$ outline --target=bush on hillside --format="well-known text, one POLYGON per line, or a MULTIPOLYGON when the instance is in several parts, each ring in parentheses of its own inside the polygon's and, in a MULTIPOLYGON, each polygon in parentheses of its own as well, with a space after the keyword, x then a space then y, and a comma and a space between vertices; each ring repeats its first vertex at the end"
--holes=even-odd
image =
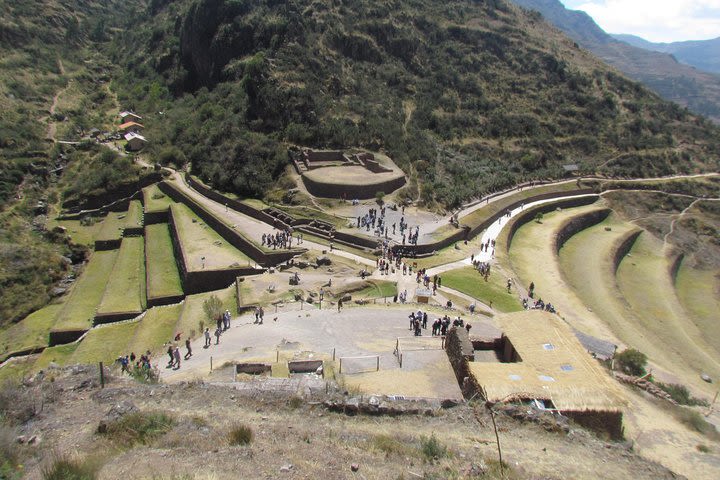
POLYGON ((615 355, 615 359, 620 369, 625 373, 630 375, 641 376, 646 374, 647 356, 643 353, 635 349, 627 349, 620 353, 615 355))

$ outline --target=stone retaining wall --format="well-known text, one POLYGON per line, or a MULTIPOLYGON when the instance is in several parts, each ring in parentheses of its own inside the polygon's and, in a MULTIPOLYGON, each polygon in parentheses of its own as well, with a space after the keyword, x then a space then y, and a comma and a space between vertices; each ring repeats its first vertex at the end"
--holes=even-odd
POLYGON ((63 209, 72 212, 77 212, 81 210, 97 209, 108 205, 119 200, 122 201, 146 187, 162 180, 163 178, 162 173, 158 172, 153 172, 136 180, 124 183, 120 185, 112 191, 96 195, 87 195, 81 200, 77 199, 64 202, 62 206, 63 209))
POLYGON ((382 192, 388 194, 400 188, 405 185, 406 181, 404 176, 400 176, 383 181, 371 184, 360 185, 338 184, 322 182, 314 180, 302 174, 302 180, 307 190, 314 196, 328 198, 368 199, 375 198, 377 192, 382 192))
POLYGON ((265 266, 274 266, 284 262, 297 255, 307 251, 304 249, 298 249, 279 251, 266 252, 216 217, 209 211, 179 190, 172 184, 165 182, 161 182, 158 186, 164 193, 177 202, 185 204, 209 226, 218 233, 230 244, 248 256, 254 261, 260 265, 265 266))
POLYGON ((95 251, 99 251, 112 250, 120 248, 121 243, 122 239, 118 238, 119 239, 103 240, 95 240, 95 248, 94 246, 95 251))
POLYGON ((470 398, 476 391, 470 381, 471 375, 469 369, 468 362, 474 360, 474 350, 473 345, 466 330, 462 328, 453 327, 448 331, 445 342, 445 349, 456 376, 459 385, 465 398, 470 398))
POLYGON ((556 234, 554 244, 556 254, 568 240, 577 233, 600 223, 606 219, 612 211, 609 209, 602 209, 588 212, 578 215, 567 220, 562 224, 556 234))
POLYGON ((144 212, 144 225, 150 225, 162 223, 168 223, 168 210, 163 210, 165 211, 160 211, 144 212))
POLYGON ((555 202, 550 202, 530 208, 519 214, 511 220, 510 224, 506 227, 507 231, 505 245, 505 250, 509 251, 514 235, 522 226, 534 220, 538 213, 546 214, 559 208, 563 209, 589 205, 596 202, 600 197, 596 195, 574 198, 565 199, 555 202))
POLYGON ((265 270, 245 267, 195 271, 188 270, 187 265, 188 265, 187 258, 182 248, 172 211, 172 208, 169 212, 169 219, 170 235, 174 253, 181 279, 183 290, 186 295, 207 292, 226 288, 235 282, 237 277, 258 274, 265 270))
POLYGON ((83 329, 81 330, 71 330, 51 331, 49 334, 49 344, 48 346, 52 347, 53 346, 71 343, 77 340, 89 330, 83 329))
POLYGON ((93 320, 93 325, 96 326, 101 324, 105 324, 128 320, 132 319, 136 317, 142 313, 142 311, 130 311, 126 312, 115 312, 100 314, 96 314, 93 320))
POLYGON ((637 230, 627 235, 618 245, 614 252, 613 257, 613 264, 614 272, 616 272, 620 264, 623 259, 628 253, 632 248, 635 242, 640 235, 644 230, 637 230))

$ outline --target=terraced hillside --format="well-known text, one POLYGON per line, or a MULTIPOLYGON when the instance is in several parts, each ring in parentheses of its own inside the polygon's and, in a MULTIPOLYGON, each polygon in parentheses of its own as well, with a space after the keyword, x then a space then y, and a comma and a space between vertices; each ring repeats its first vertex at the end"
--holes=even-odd
MULTIPOLYGON (((610 191, 595 205, 547 213, 521 226, 514 234, 507 259, 518 276, 523 289, 532 281, 536 285, 535 296, 553 304, 563 318, 582 331, 638 349, 648 355, 660 375, 674 382, 689 384, 706 391, 707 385, 700 381, 700 372, 716 376, 720 373, 717 337, 717 322, 712 320, 712 312, 716 312, 719 300, 717 270, 709 267, 718 261, 713 217, 696 207, 697 203, 716 205, 715 200, 695 199, 688 193, 669 194, 659 190, 647 191, 610 191), (587 217, 609 207, 609 215, 587 222, 587 217), (569 235, 562 231, 574 223, 569 235)), ((649 187, 667 188, 672 183, 662 182, 649 187)), ((527 296, 525 290, 519 290, 519 296, 527 296)))

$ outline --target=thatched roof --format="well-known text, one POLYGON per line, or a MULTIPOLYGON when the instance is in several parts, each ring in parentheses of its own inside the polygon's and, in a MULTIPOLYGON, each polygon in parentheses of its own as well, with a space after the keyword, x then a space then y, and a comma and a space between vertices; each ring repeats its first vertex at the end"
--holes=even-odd
POLYGON ((568 411, 584 411, 588 410, 611 411, 619 410, 625 403, 620 389, 598 363, 583 348, 568 325, 556 315, 540 311, 528 311, 504 315, 498 318, 498 325, 520 356, 521 361, 514 363, 497 363, 469 362, 470 373, 479 385, 485 388, 490 401, 501 401, 511 398, 531 398, 551 400, 557 409, 568 411))

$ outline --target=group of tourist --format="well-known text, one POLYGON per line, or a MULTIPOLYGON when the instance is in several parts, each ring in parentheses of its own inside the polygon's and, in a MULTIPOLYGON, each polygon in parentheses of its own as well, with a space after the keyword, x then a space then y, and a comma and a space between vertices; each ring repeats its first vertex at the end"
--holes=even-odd
MULTIPOLYGON (((433 323, 431 327, 431 336, 445 336, 451 325, 460 328, 465 328, 468 333, 472 327, 469 323, 465 323, 458 315, 452 322, 448 315, 445 315, 441 318, 437 318, 433 323)), ((428 313, 420 310, 411 312, 409 316, 410 324, 410 330, 413 330, 415 336, 422 336, 422 329, 427 329, 428 319, 428 313)))
POLYGON ((115 361, 121 366, 121 373, 131 373, 131 367, 137 370, 150 370, 151 368, 150 359, 151 353, 149 350, 138 358, 137 358, 135 352, 131 352, 129 355, 121 356, 115 361))
POLYGON ((542 310, 552 313, 557 313, 555 308, 550 302, 546 303, 540 298, 536 301, 530 302, 528 298, 524 298, 522 303, 525 310, 531 309, 542 310))
MULTIPOLYGON (((261 238, 262 246, 272 247, 272 249, 282 248, 283 249, 288 249, 292 247, 293 238, 291 229, 286 230, 280 230, 274 233, 263 234, 261 238)), ((298 237, 298 243, 300 243, 300 237, 298 237)))
POLYGON ((490 262, 484 262, 473 260, 473 266, 480 274, 484 279, 487 282, 489 278, 491 270, 491 266, 490 262))

